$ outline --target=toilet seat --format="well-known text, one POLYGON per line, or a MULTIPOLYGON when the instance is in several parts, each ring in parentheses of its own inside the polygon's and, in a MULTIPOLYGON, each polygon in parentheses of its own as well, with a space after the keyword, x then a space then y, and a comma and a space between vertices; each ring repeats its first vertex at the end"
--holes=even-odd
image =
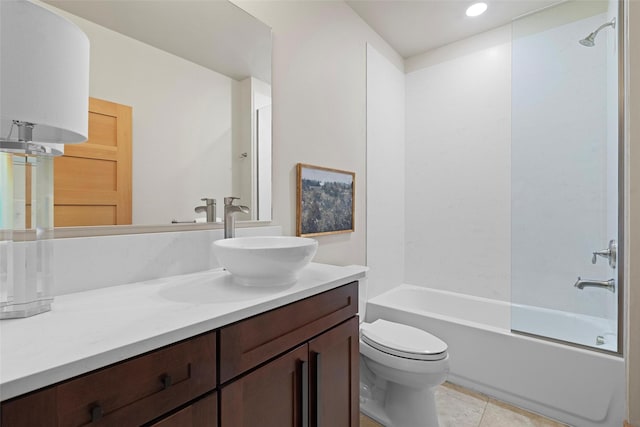
POLYGON ((406 325, 379 319, 370 324, 363 323, 361 327, 361 337, 363 341, 372 347, 380 351, 396 356, 414 360, 433 361, 441 360, 447 357, 447 345, 445 342, 423 330, 406 325))

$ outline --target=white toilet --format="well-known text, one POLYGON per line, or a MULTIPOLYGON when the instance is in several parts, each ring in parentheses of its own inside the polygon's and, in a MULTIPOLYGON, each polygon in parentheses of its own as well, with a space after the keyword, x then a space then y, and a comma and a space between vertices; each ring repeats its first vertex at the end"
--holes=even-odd
MULTIPOLYGON (((438 427, 434 391, 436 387, 444 382, 449 371, 449 358, 445 342, 423 330, 406 325, 380 319, 370 323, 360 322, 360 409, 366 415, 387 427, 438 427)), ((361 300, 360 317, 364 319, 364 305, 361 300)))

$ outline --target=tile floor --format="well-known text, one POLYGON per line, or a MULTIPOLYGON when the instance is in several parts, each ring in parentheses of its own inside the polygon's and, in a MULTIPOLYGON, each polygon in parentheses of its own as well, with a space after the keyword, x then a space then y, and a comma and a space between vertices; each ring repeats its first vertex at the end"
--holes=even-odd
MULTIPOLYGON (((436 390, 436 403, 440 427, 567 427, 565 425, 510 405, 450 383, 445 383, 436 390)), ((361 414, 360 421, 360 427, 382 427, 378 423, 361 414)))

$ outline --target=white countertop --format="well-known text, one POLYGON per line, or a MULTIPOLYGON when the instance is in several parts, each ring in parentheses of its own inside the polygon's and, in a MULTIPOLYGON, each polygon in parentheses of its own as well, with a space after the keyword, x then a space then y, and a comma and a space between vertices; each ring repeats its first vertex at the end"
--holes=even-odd
POLYGON ((283 288, 243 287, 232 283, 228 272, 218 269, 65 295, 55 298, 52 311, 28 318, 0 321, 0 400, 5 400, 129 358, 140 354, 337 287, 366 276, 366 267, 358 266, 342 267, 312 263, 303 269, 296 284, 283 288))

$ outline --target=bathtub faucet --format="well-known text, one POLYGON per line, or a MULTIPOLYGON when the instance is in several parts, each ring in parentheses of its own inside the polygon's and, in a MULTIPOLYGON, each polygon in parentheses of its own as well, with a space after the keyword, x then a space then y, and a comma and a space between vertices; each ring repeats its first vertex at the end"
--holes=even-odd
POLYGON ((614 293, 615 293, 615 279, 610 279, 605 281, 589 280, 583 280, 579 276, 574 286, 581 290, 587 287, 593 287, 604 288, 614 293))

